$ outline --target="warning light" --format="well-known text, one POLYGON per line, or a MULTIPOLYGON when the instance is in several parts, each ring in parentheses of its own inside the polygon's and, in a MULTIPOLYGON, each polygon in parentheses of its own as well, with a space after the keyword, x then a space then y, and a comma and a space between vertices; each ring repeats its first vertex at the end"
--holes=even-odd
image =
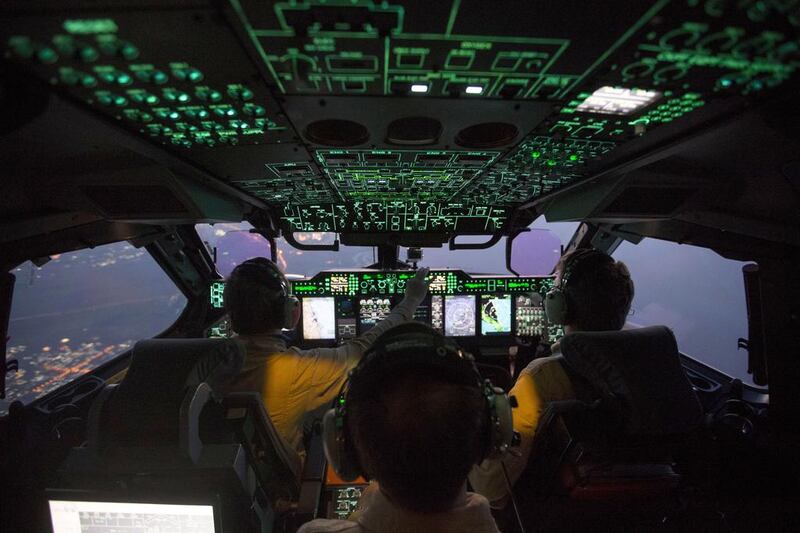
POLYGON ((428 85, 422 84, 412 84, 411 87, 411 92, 416 93, 427 93, 428 91, 428 85))

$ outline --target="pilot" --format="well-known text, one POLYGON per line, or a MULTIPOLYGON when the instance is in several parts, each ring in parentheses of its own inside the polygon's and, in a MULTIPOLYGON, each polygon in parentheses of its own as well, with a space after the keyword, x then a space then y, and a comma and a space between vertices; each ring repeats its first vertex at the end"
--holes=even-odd
POLYGON ((481 380, 470 355, 462 352, 456 344, 424 324, 410 323, 392 329, 380 337, 352 373, 334 408, 325 415, 323 430, 325 450, 329 463, 343 479, 350 480, 362 475, 373 481, 361 497, 357 509, 348 520, 315 520, 304 525, 298 533, 335 532, 498 532, 485 497, 467 491, 466 478, 471 466, 493 450, 500 448, 503 434, 510 440, 512 429, 507 396, 481 380), (494 428, 507 423, 507 431, 494 428))
MULTIPOLYGON (((546 296, 548 300, 560 292, 561 303, 554 306, 546 300, 546 311, 550 321, 563 324, 565 334, 580 331, 610 331, 623 329, 634 295, 634 286, 628 269, 625 264, 596 249, 588 248, 570 252, 561 257, 555 269, 555 289, 546 296), (560 313, 559 317, 549 316, 560 313)), ((518 408, 514 410, 514 429, 521 437, 519 453, 505 455, 503 461, 511 486, 517 481, 527 466, 539 420, 549 402, 576 399, 576 389, 563 365, 558 341, 551 346, 552 356, 534 359, 520 374, 509 395, 516 397, 518 408)), ((486 460, 472 470, 469 476, 470 483, 475 490, 489 499, 493 507, 504 507, 508 498, 508 487, 500 461, 486 460)))
POLYGON ((304 436, 309 434, 315 421, 322 416, 345 382, 348 371, 356 365, 364 352, 380 334, 394 326, 411 320, 416 309, 426 296, 428 268, 420 268, 408 282, 405 296, 386 318, 368 332, 335 348, 317 348, 306 350, 289 346, 280 331, 296 327, 301 313, 298 299, 291 295, 289 281, 274 262, 262 257, 256 257, 248 260, 236 267, 228 278, 223 297, 232 328, 246 347, 246 359, 241 373, 226 385, 225 392, 240 391, 256 391, 261 393, 265 407, 277 431, 304 460, 304 436))

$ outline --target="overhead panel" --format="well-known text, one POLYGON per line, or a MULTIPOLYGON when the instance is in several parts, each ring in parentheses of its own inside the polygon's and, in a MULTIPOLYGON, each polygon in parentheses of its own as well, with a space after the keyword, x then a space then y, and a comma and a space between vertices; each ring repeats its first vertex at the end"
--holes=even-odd
POLYGON ((800 1, 639 0, 606 2, 590 6, 580 0, 545 2, 306 0, 277 2, 230 0, 221 3, 185 2, 170 4, 99 2, 74 12, 65 7, 26 15, 27 3, 9 3, 3 10, 2 36, 6 60, 129 130, 169 149, 228 183, 265 201, 285 229, 367 232, 427 231, 489 233, 505 228, 517 207, 575 184, 607 168, 610 158, 619 160, 657 142, 678 138, 712 116, 732 114, 790 84, 797 84, 800 61, 800 1))

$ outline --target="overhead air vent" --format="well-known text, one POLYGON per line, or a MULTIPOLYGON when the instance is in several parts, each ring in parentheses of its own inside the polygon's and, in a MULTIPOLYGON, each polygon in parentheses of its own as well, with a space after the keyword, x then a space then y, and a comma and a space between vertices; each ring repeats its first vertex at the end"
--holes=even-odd
POLYGON ((463 129, 456 135, 455 143, 463 147, 480 149, 501 147, 512 143, 518 135, 519 131, 515 125, 509 123, 499 122, 488 122, 474 125, 463 129))
POLYGON ((140 219, 163 218, 177 218, 195 216, 194 210, 182 202, 170 188, 161 185, 137 184, 121 184, 119 185, 84 185, 79 188, 97 207, 106 218, 113 219, 140 219))
POLYGON ((320 145, 340 147, 361 145, 369 140, 369 132, 366 127, 361 124, 349 120, 337 119, 326 119, 313 122, 308 125, 305 130, 305 136, 308 141, 320 145))
POLYGON ((603 211, 602 216, 614 215, 619 216, 666 216, 673 213, 693 195, 697 192, 697 188, 683 187, 678 188, 633 186, 627 188, 608 205, 603 211))
POLYGON ((405 117, 392 121, 387 128, 386 142, 392 144, 398 145, 419 146, 436 144, 442 132, 442 124, 438 120, 427 117, 405 117))

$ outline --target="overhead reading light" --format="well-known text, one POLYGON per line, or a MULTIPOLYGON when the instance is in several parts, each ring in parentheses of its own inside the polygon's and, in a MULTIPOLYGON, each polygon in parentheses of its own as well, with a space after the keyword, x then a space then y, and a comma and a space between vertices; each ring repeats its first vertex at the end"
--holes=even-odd
POLYGON ((661 93, 657 91, 650 91, 638 89, 617 88, 605 86, 598 89, 577 107, 577 111, 604 114, 629 115, 649 105, 661 97, 661 93))
POLYGON ((416 93, 426 93, 428 90, 428 86, 424 84, 412 84, 411 87, 411 92, 416 93))
POLYGON ((467 86, 464 91, 468 94, 482 94, 483 90, 483 86, 467 86))

